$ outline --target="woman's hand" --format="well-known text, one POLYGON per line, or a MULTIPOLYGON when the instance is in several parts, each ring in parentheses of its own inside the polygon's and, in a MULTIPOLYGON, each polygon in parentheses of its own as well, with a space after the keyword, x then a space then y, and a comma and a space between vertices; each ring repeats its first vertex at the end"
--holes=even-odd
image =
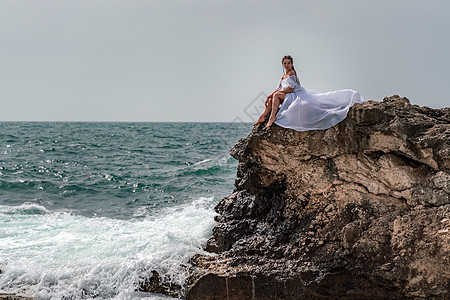
POLYGON ((265 107, 267 107, 270 101, 273 97, 272 93, 271 95, 268 96, 265 101, 265 107))

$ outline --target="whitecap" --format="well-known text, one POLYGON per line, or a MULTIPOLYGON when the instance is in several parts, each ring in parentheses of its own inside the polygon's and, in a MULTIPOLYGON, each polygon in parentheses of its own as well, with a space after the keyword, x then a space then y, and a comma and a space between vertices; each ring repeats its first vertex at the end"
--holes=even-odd
POLYGON ((30 215, 41 215, 48 214, 49 212, 46 208, 40 205, 33 203, 26 202, 22 204, 23 205, 13 207, 5 208, 3 211, 4 213, 9 214, 30 215))
MULTIPOLYGON (((3 229, 6 234, 0 236, 0 262, 3 263, 0 278, 0 290, 10 293, 19 293, 39 299, 59 299, 63 298, 80 299, 92 298, 101 299, 129 299, 136 296, 136 288, 140 281, 150 275, 152 270, 156 270, 160 274, 167 277, 176 284, 183 285, 186 278, 185 266, 195 253, 204 253, 202 248, 211 234, 214 223, 214 197, 205 197, 177 207, 167 208, 154 215, 130 221, 112 219, 101 217, 89 218, 61 212, 53 213, 38 205, 23 204, 23 208, 30 207, 40 207, 46 214, 28 215, 0 214, 0 233, 3 229)), ((11 211, 17 208, 1 206, 0 212, 11 211)), ((150 295, 148 299, 158 299, 150 295)))

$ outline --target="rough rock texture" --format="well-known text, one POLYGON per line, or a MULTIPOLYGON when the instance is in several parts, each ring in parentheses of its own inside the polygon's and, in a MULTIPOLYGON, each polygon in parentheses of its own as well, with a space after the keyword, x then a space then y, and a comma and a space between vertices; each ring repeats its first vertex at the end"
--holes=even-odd
POLYGON ((144 279, 139 283, 138 291, 156 293, 178 298, 183 296, 183 289, 180 285, 172 283, 169 277, 165 276, 161 276, 156 270, 152 270, 152 276, 144 279))
POLYGON ((395 95, 380 102, 370 101, 353 107, 344 121, 328 130, 299 132, 274 125, 267 131, 262 123, 232 148, 231 153, 239 162, 235 191, 216 205, 218 223, 206 248, 216 255, 194 257, 186 295, 188 299, 448 299, 450 271, 450 211, 449 207, 450 181, 450 108, 434 109, 409 104, 409 100, 395 95))

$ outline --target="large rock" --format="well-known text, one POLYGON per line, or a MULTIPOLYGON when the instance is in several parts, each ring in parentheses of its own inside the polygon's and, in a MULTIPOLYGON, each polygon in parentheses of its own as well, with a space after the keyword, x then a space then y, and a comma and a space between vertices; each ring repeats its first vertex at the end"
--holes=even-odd
POLYGON ((267 131, 262 123, 232 148, 231 153, 239 162, 235 191, 216 205, 217 223, 206 249, 217 254, 194 257, 186 295, 187 299, 431 299, 448 299, 450 268, 449 250, 450 222, 449 198, 450 190, 450 157, 450 108, 436 109, 411 105, 407 99, 395 95, 380 102, 370 101, 364 104, 356 104, 343 122, 327 130, 299 132, 274 125, 267 131))

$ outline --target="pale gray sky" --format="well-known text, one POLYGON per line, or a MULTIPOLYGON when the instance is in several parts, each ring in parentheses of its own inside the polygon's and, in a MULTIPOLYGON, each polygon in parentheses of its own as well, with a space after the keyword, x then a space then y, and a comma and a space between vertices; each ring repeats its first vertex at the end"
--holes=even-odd
POLYGON ((281 56, 288 54, 294 56, 294 64, 304 87, 322 92, 348 88, 357 90, 367 99, 380 100, 395 93, 409 98, 412 103, 436 108, 449 106, 448 86, 450 82, 450 0, 328 0, 258 1, 236 0, 223 1, 117 0, 0 0, 0 121, 20 120, 51 121, 233 121, 236 117, 250 122, 244 111, 261 92, 269 93, 275 88, 282 73, 281 56))

